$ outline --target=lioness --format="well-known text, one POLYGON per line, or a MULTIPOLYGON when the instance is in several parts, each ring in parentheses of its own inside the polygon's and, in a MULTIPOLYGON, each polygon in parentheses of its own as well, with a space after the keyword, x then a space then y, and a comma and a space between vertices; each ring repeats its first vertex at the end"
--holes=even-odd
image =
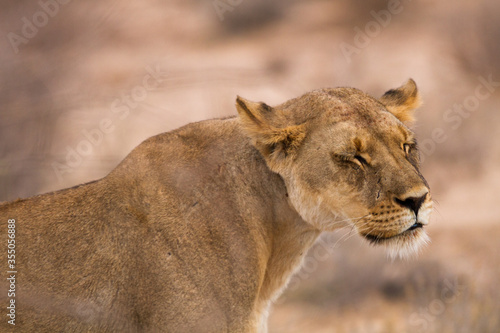
POLYGON ((415 82, 410 79, 405 85, 387 92, 378 100, 354 88, 323 89, 314 91, 274 107, 240 98, 236 99, 237 117, 199 122, 148 139, 131 152, 110 174, 101 180, 67 189, 0 205, 2 252, 7 250, 7 242, 15 241, 13 266, 7 268, 5 251, 2 256, 0 303, 3 310, 0 331, 35 332, 265 332, 270 303, 277 298, 321 232, 349 226, 372 243, 387 245, 393 256, 413 253, 428 239, 423 227, 428 224, 432 204, 428 186, 420 172, 416 139, 408 125, 420 100, 415 82), (12 311, 6 308, 13 299, 15 303, 15 326, 10 323, 12 311), (12 274, 14 279, 14 298, 12 292, 12 274))

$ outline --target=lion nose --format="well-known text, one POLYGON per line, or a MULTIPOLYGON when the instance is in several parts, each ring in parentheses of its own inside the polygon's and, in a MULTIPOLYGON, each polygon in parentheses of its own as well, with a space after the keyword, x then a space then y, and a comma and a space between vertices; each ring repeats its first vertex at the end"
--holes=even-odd
POLYGON ((412 196, 405 198, 399 199, 401 198, 395 198, 396 203, 402 206, 403 207, 408 208, 414 212, 416 216, 422 204, 425 200, 428 194, 428 192, 427 191, 424 195, 416 197, 412 196))

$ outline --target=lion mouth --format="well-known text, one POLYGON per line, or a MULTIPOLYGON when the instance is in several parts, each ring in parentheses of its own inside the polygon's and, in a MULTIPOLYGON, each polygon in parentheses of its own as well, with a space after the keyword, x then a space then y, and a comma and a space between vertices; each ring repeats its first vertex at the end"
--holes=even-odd
POLYGON ((423 224, 418 222, 415 223, 409 228, 404 232, 414 230, 419 228, 423 228, 423 224))
POLYGON ((409 228, 398 234, 391 236, 385 237, 380 235, 364 234, 363 235, 370 243, 374 244, 378 244, 383 243, 386 241, 402 237, 406 238, 410 238, 417 237, 421 229, 423 230, 423 226, 425 225, 419 222, 415 222, 414 224, 409 227, 409 228))
POLYGON ((377 234, 376 230, 372 233, 360 233, 369 243, 375 246, 383 246, 386 248, 388 256, 393 259, 397 257, 402 258, 408 258, 417 255, 420 249, 429 243, 430 239, 427 234, 425 228, 424 228, 427 224, 425 220, 417 221, 413 220, 411 225, 406 225, 402 231, 400 229, 391 233, 387 233, 381 232, 377 234))

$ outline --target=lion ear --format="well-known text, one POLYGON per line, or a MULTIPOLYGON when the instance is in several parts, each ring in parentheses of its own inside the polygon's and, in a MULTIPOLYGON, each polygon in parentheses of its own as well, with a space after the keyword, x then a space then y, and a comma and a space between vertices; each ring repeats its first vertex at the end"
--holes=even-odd
POLYGON ((279 126, 273 125, 279 122, 276 110, 270 106, 262 102, 252 102, 237 96, 236 102, 236 106, 243 129, 253 141, 255 146, 261 153, 272 170, 278 172, 279 167, 287 160, 295 155, 306 135, 305 124, 297 125, 279 126))
POLYGON ((407 125, 411 125, 414 120, 414 110, 420 106, 422 102, 415 82, 413 79, 409 79, 405 84, 398 88, 387 91, 379 100, 387 109, 389 111, 401 121, 407 125))

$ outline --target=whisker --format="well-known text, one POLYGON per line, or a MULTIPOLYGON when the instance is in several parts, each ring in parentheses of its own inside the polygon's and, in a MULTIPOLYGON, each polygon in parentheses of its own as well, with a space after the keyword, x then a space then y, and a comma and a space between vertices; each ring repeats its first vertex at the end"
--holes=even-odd
POLYGON ((366 215, 359 217, 343 219, 344 220, 334 221, 329 223, 325 226, 323 226, 327 229, 330 229, 341 224, 345 224, 347 222, 351 222, 354 224, 358 222, 360 220, 372 214, 366 214, 366 215))
POLYGON ((344 219, 345 220, 336 221, 329 225, 329 227, 339 223, 352 222, 349 232, 341 236, 333 245, 333 247, 336 247, 340 242, 344 242, 346 241, 357 234, 356 229, 357 231, 357 224, 364 219, 372 215, 370 213, 359 217, 344 219))
POLYGON ((344 242, 357 235, 357 233, 351 231, 354 231, 352 230, 346 235, 348 236, 344 239, 343 240, 344 242))
POLYGON ((361 219, 362 219, 372 214, 366 214, 366 215, 359 217, 354 218, 350 218, 343 220, 337 222, 351 222, 355 220, 358 221, 361 219))
POLYGON ((352 228, 349 232, 343 235, 334 243, 333 248, 335 248, 339 243, 348 239, 357 233, 353 233, 353 229, 352 228))

